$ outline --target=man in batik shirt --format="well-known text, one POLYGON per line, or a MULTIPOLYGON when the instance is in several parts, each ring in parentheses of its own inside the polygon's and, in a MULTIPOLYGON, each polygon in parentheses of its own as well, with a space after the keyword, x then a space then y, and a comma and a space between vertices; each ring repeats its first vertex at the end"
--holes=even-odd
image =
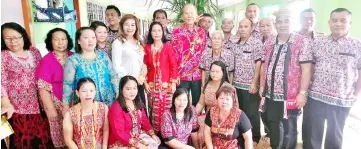
POLYGON ((211 43, 209 42, 211 42, 210 35, 210 29, 213 24, 213 20, 212 15, 211 15, 207 13, 203 13, 200 18, 199 22, 198 23, 199 27, 203 28, 206 32, 207 36, 207 47, 211 48, 209 47, 211 47, 211 43))
POLYGON ((184 88, 191 92, 192 96, 192 105, 196 106, 198 102, 201 92, 201 70, 199 69, 201 56, 205 50, 206 46, 206 32, 201 28, 195 25, 195 22, 197 18, 197 12, 195 7, 191 4, 186 4, 182 11, 182 16, 184 24, 174 30, 172 34, 173 39, 171 43, 175 51, 176 61, 178 65, 178 81, 178 86, 184 88))
POLYGON ((121 14, 118 8, 114 5, 108 5, 105 12, 106 18, 106 19, 108 26, 108 43, 112 43, 117 37, 118 39, 118 33, 120 28, 120 24, 121 14))
POLYGON ((297 145, 297 120, 301 112, 301 108, 305 105, 307 98, 307 92, 311 77, 312 55, 308 39, 303 36, 293 32, 291 29, 292 19, 290 10, 286 9, 281 9, 275 13, 276 19, 275 24, 278 34, 276 38, 267 40, 265 44, 266 48, 264 57, 265 57, 263 65, 264 71, 260 89, 261 95, 264 91, 266 99, 262 98, 262 102, 265 101, 265 109, 267 116, 267 122, 270 132, 269 132, 271 147, 274 149, 295 149, 297 145))
POLYGON ((258 93, 259 79, 261 63, 262 56, 264 48, 263 44, 260 40, 256 38, 251 36, 252 28, 253 23, 248 19, 244 19, 240 21, 239 28, 239 33, 240 37, 239 41, 235 45, 233 51, 235 55, 235 68, 233 85, 236 86, 239 103, 240 109, 242 109, 250 120, 252 125, 252 132, 254 144, 258 143, 261 137, 260 128, 260 116, 258 110, 260 99, 258 93))
POLYGON ((312 81, 312 85, 310 86, 308 102, 304 109, 303 127, 303 136, 304 148, 311 149, 320 149, 322 146, 325 120, 327 123, 326 135, 324 149, 342 149, 343 132, 345 121, 349 114, 350 109, 358 97, 360 97, 361 79, 361 44, 360 40, 350 36, 348 32, 351 26, 351 12, 344 8, 337 8, 331 12, 329 24, 331 35, 324 36, 317 39, 312 43, 312 50, 313 60, 315 61, 312 81))
POLYGON ((301 31, 300 29, 299 34, 303 35, 310 39, 310 41, 312 41, 324 35, 325 34, 317 32, 313 29, 315 28, 316 20, 316 16, 315 11, 311 8, 303 10, 300 15, 301 31))
POLYGON ((255 37, 256 38, 261 40, 262 39, 262 35, 261 35, 259 27, 259 21, 258 23, 259 19, 260 13, 260 8, 256 3, 252 3, 247 6, 245 15, 247 19, 251 20, 253 24, 253 27, 251 36, 255 37))
POLYGON ((237 36, 232 34, 232 29, 234 28, 234 24, 233 20, 229 18, 225 18, 222 22, 222 23, 221 27, 224 35, 224 48, 230 50, 232 50, 234 45, 234 43, 235 43, 239 40, 239 36, 238 38, 237 36))

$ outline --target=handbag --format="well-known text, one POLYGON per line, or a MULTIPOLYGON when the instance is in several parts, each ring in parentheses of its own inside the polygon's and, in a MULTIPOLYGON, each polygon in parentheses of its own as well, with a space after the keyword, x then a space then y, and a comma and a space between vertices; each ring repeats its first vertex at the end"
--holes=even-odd
POLYGON ((5 139, 6 140, 5 138, 9 136, 14 133, 14 132, 10 124, 7 120, 7 117, 4 115, 2 115, 1 118, 1 127, 0 125, 1 132, 0 130, 1 134, 1 139, 5 139))

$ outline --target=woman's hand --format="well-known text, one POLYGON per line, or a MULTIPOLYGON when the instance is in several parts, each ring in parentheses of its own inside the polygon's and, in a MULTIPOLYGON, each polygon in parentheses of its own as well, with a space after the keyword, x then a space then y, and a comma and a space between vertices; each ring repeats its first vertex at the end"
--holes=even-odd
POLYGON ((46 112, 47 116, 49 120, 54 121, 58 120, 58 114, 56 110, 57 109, 47 109, 46 112))
POLYGON ((158 144, 162 143, 161 142, 158 136, 154 135, 152 135, 152 137, 157 143, 158 144))
POLYGON ((8 105, 4 105, 1 109, 1 115, 5 114, 6 112, 7 116, 7 119, 10 119, 15 111, 15 110, 12 104, 9 103, 8 105))
POLYGON ((150 85, 149 87, 148 83, 144 83, 144 88, 147 94, 151 93, 150 92, 150 85))

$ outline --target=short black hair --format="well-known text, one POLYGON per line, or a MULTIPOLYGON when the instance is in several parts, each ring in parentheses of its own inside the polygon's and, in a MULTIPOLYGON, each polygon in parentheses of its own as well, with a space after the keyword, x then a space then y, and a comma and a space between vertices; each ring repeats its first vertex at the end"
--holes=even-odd
POLYGON ((102 26, 106 28, 108 27, 102 22, 100 21, 95 21, 91 23, 90 27, 94 29, 92 30, 96 30, 99 26, 102 26))
MULTIPOLYGON (((137 84, 139 85, 138 81, 132 76, 129 75, 122 77, 119 83, 119 95, 116 99, 119 103, 123 111, 129 112, 126 105, 123 93, 123 90, 125 86, 129 81, 133 81, 137 84)), ((144 105, 141 100, 140 95, 141 90, 138 90, 137 94, 134 100, 134 105, 137 110, 142 110, 140 109, 144 108, 144 105)))
POLYGON ((52 43, 52 36, 54 33, 59 31, 64 33, 66 35, 68 44, 67 45, 67 50, 70 51, 73 47, 74 45, 72 40, 70 36, 67 31, 61 28, 55 28, 51 30, 47 33, 46 39, 44 41, 46 45, 47 50, 49 51, 53 51, 54 49, 52 43))
POLYGON ((161 39, 163 43, 166 43, 167 42, 165 36, 165 35, 162 24, 158 22, 152 22, 150 25, 147 38, 147 43, 149 44, 153 44, 154 42, 154 41, 151 34, 153 26, 156 25, 160 25, 162 29, 162 39, 161 39))
POLYGON ((81 35, 84 30, 90 30, 94 31, 93 28, 89 27, 82 27, 78 29, 75 34, 75 52, 78 53, 82 53, 82 49, 79 43, 78 44, 78 40, 79 40, 81 35))
POLYGON ((162 9, 157 9, 159 10, 154 11, 153 16, 153 22, 155 20, 156 16, 157 13, 161 13, 165 14, 166 19, 167 17, 167 12, 166 11, 162 9))
POLYGON ((345 8, 337 8, 333 10, 330 14, 330 18, 331 18, 333 13, 336 12, 344 12, 344 11, 348 13, 348 15, 350 15, 351 17, 352 13, 352 12, 345 8))
POLYGON ((4 36, 4 30, 7 29, 11 29, 16 31, 22 35, 22 38, 24 42, 24 46, 23 49, 25 50, 29 50, 31 46, 30 38, 29 38, 28 34, 27 34, 25 29, 20 25, 14 22, 10 22, 3 24, 1 27, 1 49, 4 50, 8 50, 8 48, 5 43, 4 36))
POLYGON ((202 16, 204 17, 208 17, 213 18, 211 14, 207 13, 203 13, 202 16))
POLYGON ((251 3, 247 5, 246 10, 246 12, 249 6, 256 5, 260 10, 260 6, 257 4, 255 3, 251 3))
POLYGON ((107 6, 105 11, 112 9, 116 11, 119 17, 120 15, 121 17, 121 13, 119 9, 117 9, 119 8, 114 5, 109 5, 107 6))

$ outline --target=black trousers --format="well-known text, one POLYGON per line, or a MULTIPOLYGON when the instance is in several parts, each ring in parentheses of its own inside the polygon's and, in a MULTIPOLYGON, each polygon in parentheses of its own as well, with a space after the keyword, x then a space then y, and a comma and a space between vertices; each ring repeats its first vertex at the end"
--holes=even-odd
POLYGON ((300 114, 300 110, 288 110, 288 119, 283 119, 284 102, 274 101, 272 101, 268 99, 266 99, 266 103, 267 121, 268 124, 270 141, 272 149, 296 149, 297 143, 297 121, 298 117, 300 114))
POLYGON ((188 90, 188 92, 191 91, 192 103, 193 106, 196 106, 199 100, 201 93, 201 80, 193 81, 185 81, 181 80, 180 83, 179 88, 183 88, 188 90))
POLYGON ((261 137, 260 116, 259 108, 260 100, 258 93, 252 94, 250 94, 248 90, 238 89, 237 88, 237 93, 239 104, 240 109, 243 110, 249 119, 251 123, 252 127, 252 131, 253 141, 258 143, 261 137))
POLYGON ((267 113, 268 112, 265 111, 261 112, 261 117, 264 127, 264 132, 266 133, 266 137, 269 137, 269 129, 268 122, 267 113))
POLYGON ((350 108, 344 107, 339 107, 331 105, 309 98, 307 104, 304 108, 303 123, 302 127, 303 137, 302 135, 304 149, 321 149, 324 130, 324 124, 327 119, 327 125, 325 143, 324 149, 341 149, 342 147, 343 135, 343 131, 346 119, 349 114, 350 108))

